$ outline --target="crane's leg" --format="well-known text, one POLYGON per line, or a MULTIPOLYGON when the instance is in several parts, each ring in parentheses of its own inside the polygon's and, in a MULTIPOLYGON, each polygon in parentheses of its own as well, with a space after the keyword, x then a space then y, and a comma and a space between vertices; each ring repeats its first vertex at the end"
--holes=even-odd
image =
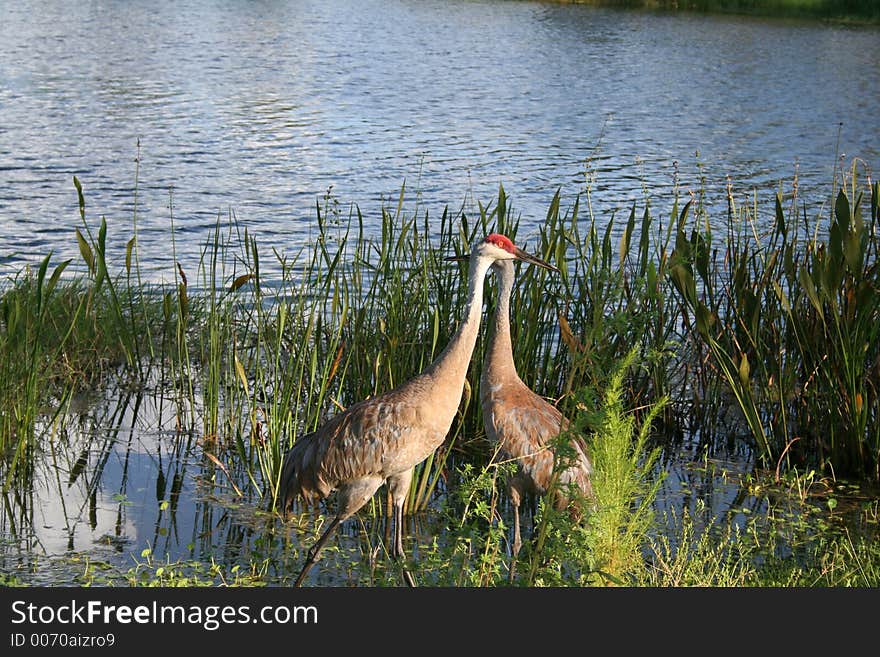
POLYGON ((317 563, 320 553, 328 539, 342 521, 341 517, 337 515, 313 547, 309 550, 307 559, 294 585, 296 587, 300 587, 309 570, 317 563))
POLYGON ((522 545, 520 527, 520 508, 522 495, 517 484, 513 481, 509 487, 509 492, 512 505, 514 509, 514 539, 512 549, 511 562, 509 568, 509 575, 508 580, 511 585, 514 581, 518 554, 522 545))
POLYGON ((403 506, 410 487, 413 475, 413 468, 405 472, 389 477, 388 484, 392 497, 394 512, 394 536, 392 546, 392 557, 401 564, 403 576, 408 586, 412 587, 416 586, 415 580, 406 567, 405 563, 406 557, 403 546, 403 506))
POLYGON ((358 511, 373 495, 383 482, 382 477, 364 477, 339 486, 337 495, 338 501, 338 509, 337 514, 326 530, 309 552, 307 560, 294 585, 298 588, 304 580, 308 571, 318 560, 320 553, 328 539, 340 523, 358 511))

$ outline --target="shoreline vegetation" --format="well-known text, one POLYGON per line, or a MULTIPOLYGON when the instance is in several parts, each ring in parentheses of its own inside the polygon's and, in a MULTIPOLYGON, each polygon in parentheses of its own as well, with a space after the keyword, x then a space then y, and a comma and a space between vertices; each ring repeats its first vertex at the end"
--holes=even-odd
MULTIPOLYGON (((525 548, 519 585, 879 585, 878 494, 880 458, 880 188, 864 162, 857 160, 835 180, 826 204, 810 208, 797 197, 797 180, 768 204, 740 203, 729 189, 726 215, 711 217, 700 192, 675 192, 664 209, 646 198, 621 216, 592 217, 589 192, 564 209, 557 191, 531 249, 561 271, 521 271, 512 301, 515 360, 526 384, 560 406, 596 451, 598 511, 576 526, 568 515, 537 504, 533 542, 525 548), (662 518, 651 505, 663 475, 659 449, 678 449, 686 435, 707 450, 717 441, 748 440, 756 467, 740 481, 742 496, 767 510, 745 520, 734 509, 701 528, 692 517, 662 518), (860 489, 857 504, 843 504, 844 481, 860 489), (856 518, 839 534, 844 507, 856 518)), ((360 207, 347 211, 330 197, 317 207, 317 240, 290 254, 266 249, 233 219, 219 218, 196 271, 177 266, 175 283, 156 289, 140 282, 136 214, 122 264, 108 260, 107 222, 90 219, 81 182, 74 178, 82 222, 75 235, 86 274, 71 274, 50 256, 0 286, 0 487, 7 512, 24 522, 32 516, 39 459, 62 459, 73 475, 87 465, 72 462, 98 446, 69 444, 69 427, 80 421, 70 406, 78 392, 113 387, 132 395, 158 395, 173 411, 173 433, 199 443, 209 467, 235 498, 252 504, 280 523, 264 549, 281 551, 294 574, 313 537, 289 547, 291 530, 276 511, 281 461, 290 443, 340 408, 388 389, 425 366, 448 342, 464 303, 466 275, 445 260, 492 230, 517 238, 519 219, 504 189, 475 216, 451 212, 408 211, 403 187, 396 208, 382 208, 378 234, 368 237, 360 207), (266 258, 274 259, 281 280, 267 276, 266 258)), ((479 414, 479 368, 485 347, 481 332, 459 415, 445 444, 416 468, 407 505, 408 514, 434 509, 449 516, 443 541, 420 546, 417 568, 426 584, 484 586, 507 584, 503 482, 510 470, 493 465, 479 414)), ((394 581, 396 570, 364 555, 355 582, 394 581)), ((364 513, 388 518, 379 494, 364 513)), ((164 566, 138 576, 160 581, 164 566)), ((99 440, 106 430, 84 432, 84 440, 99 440)), ((89 475, 100 482, 100 462, 89 475)))
POLYGON ((880 4, 873 0, 560 0, 572 4, 581 4, 594 6, 627 9, 637 9, 670 12, 695 12, 798 19, 816 19, 844 23, 880 24, 880 4))

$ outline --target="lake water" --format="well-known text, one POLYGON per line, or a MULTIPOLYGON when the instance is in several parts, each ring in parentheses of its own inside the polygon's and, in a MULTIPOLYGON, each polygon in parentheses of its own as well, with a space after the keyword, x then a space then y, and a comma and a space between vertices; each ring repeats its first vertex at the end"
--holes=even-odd
MULTIPOLYGON (((788 192, 797 173, 800 197, 819 208, 829 195, 836 165, 858 159, 877 165, 880 30, 796 22, 613 11, 551 3, 480 1, 257 1, 37 2, 6 3, 0 29, 0 277, 11 276, 53 251, 55 261, 79 257, 74 230, 81 226, 73 176, 82 182, 90 226, 107 216, 112 257, 120 264, 136 218, 143 272, 153 280, 171 280, 175 259, 191 269, 217 218, 233 213, 266 250, 292 253, 308 242, 327 191, 344 208, 357 203, 369 227, 378 226, 382 205, 394 205, 405 181, 407 205, 439 217, 445 207, 470 210, 492 202, 502 184, 522 218, 521 230, 533 235, 558 188, 566 207, 587 190, 599 221, 649 198, 657 212, 668 211, 674 190, 707 189, 709 203, 722 202, 728 178, 738 195, 771 198, 780 185, 788 192)), ((45 455, 36 465, 33 490, 0 513, 0 572, 38 583, 66 583, 85 574, 89 560, 131 568, 148 547, 156 560, 192 559, 231 565, 261 556, 288 579, 299 564, 285 562, 283 545, 263 542, 257 500, 237 501, 228 487, 229 479, 205 456, 197 439, 176 432, 173 404, 158 394, 140 399, 114 389, 79 401, 45 455), (56 569, 35 565, 60 557, 56 569)), ((740 495, 735 476, 752 468, 752 453, 739 442, 703 453, 694 437, 675 458, 660 497, 661 508, 691 507, 710 517, 758 503, 740 495)), ((361 525, 353 521, 343 528, 340 544, 360 555, 361 525)), ((347 583, 345 575, 315 572, 312 583, 347 583)))
POLYGON ((171 280, 176 258, 190 271, 217 218, 233 213, 265 249, 291 253, 307 242, 327 190, 346 209, 357 203, 369 226, 377 226, 383 204, 394 205, 405 182, 407 203, 438 218, 445 206, 455 210, 491 203, 503 184, 528 236, 543 218, 557 188, 566 208, 587 189, 600 222, 650 196, 656 212, 668 212, 676 183, 684 193, 703 187, 719 203, 729 178, 737 195, 771 198, 780 184, 788 193, 797 172, 800 196, 814 206, 829 197, 836 164, 858 157, 874 167, 878 160, 880 29, 744 18, 626 12, 539 2, 362 0, 131 2, 117 0, 77 3, 24 1, 5 4, 0 30, 0 277, 11 275, 53 251, 55 259, 79 258, 74 229, 81 226, 73 175, 82 182, 90 226, 107 217, 111 259, 119 266, 136 217, 142 270, 149 279, 171 280))

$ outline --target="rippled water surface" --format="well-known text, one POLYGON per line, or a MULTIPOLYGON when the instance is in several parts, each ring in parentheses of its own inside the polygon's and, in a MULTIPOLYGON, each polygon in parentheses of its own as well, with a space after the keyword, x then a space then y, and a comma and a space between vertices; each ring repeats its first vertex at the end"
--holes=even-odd
POLYGON ((667 211, 676 178, 685 192, 702 186, 721 195, 729 177, 739 194, 769 194, 798 175, 802 199, 827 197, 838 155, 877 164, 877 100, 880 96, 880 30, 739 18, 609 11, 557 3, 339 0, 270 2, 170 1, 33 2, 6 3, 0 29, 0 275, 13 273, 53 251, 58 259, 78 256, 74 228, 80 225, 73 175, 83 183, 89 222, 107 216, 116 263, 137 222, 142 269, 151 278, 170 278, 174 259, 191 264, 217 218, 232 213, 266 246, 290 253, 307 240, 317 204, 329 189, 345 208, 356 203, 375 227, 383 203, 396 199, 405 181, 410 203, 434 214, 491 202, 502 183, 527 229, 542 219, 557 187, 567 203, 589 187, 593 209, 602 217, 651 195, 660 211, 667 211), (173 233, 177 254, 168 248, 173 233))

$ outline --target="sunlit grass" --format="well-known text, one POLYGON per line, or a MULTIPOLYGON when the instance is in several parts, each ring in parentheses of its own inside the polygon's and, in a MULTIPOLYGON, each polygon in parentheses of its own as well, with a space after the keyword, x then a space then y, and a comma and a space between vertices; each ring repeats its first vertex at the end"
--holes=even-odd
MULTIPOLYGON (((518 217, 504 189, 476 215, 408 211, 404 189, 395 208, 382 208, 380 230, 369 236, 358 207, 345 214, 330 197, 317 211, 315 242, 291 254, 265 248, 231 216, 219 219, 194 270, 175 269, 173 285, 149 286, 139 283, 137 242, 129 239, 123 272, 110 272, 104 251, 109 225, 90 231, 79 185, 83 229, 77 237, 86 273, 76 274, 47 255, 36 271, 24 270, 0 290, 0 482, 8 505, 27 519, 36 459, 64 456, 66 411, 75 392, 114 384, 128 391, 120 403, 157 392, 172 408, 176 432, 197 442, 218 482, 236 497, 273 514, 281 459, 294 440, 348 405, 391 388, 424 368, 446 344, 458 323, 466 294, 465 270, 443 260, 492 230, 500 230, 560 268, 559 274, 522 269, 512 301, 514 357, 526 383, 574 417, 588 403, 614 409, 612 425, 580 428, 620 438, 598 444, 596 490, 615 491, 579 530, 541 506, 522 584, 784 582, 798 576, 784 556, 772 572, 748 566, 752 557, 779 547, 767 535, 726 524, 706 534, 692 534, 683 520, 679 536, 664 536, 648 513, 653 489, 645 477, 652 464, 652 445, 687 430, 709 437, 728 430, 731 406, 742 416, 734 430, 750 436, 762 467, 773 474, 771 486, 813 482, 805 472, 833 481, 841 477, 878 481, 879 339, 878 184, 863 180, 855 164, 822 215, 778 197, 773 209, 730 203, 725 217, 709 217, 698 199, 671 198, 665 215, 635 204, 624 217, 595 217, 579 201, 565 209, 556 195, 537 234, 521 234, 518 217), (732 561, 718 551, 735 536, 743 551, 732 561), (657 558, 646 571, 638 555, 652 549, 657 558), (603 446, 622 449, 603 458, 603 446), (612 469, 629 458, 630 470, 612 469)), ((414 515, 451 498, 450 541, 421 549, 425 566, 437 565, 425 581, 484 586, 506 581, 506 536, 502 472, 491 466, 479 406, 479 369, 485 345, 481 334, 458 417, 445 444, 417 469, 406 510, 414 515), (447 490, 451 462, 460 466, 459 490, 447 490)), ((876 576, 876 553, 854 536, 823 544, 835 561, 817 566, 812 580, 858 585, 876 576)), ((387 572, 373 559, 349 577, 382 583, 387 572)), ((179 571, 147 563, 137 577, 160 581, 179 571)), ((380 493, 364 512, 384 521, 388 503, 380 493)), ((256 569, 246 582, 273 577, 256 569)), ((382 545, 364 546, 371 555, 382 545)))

